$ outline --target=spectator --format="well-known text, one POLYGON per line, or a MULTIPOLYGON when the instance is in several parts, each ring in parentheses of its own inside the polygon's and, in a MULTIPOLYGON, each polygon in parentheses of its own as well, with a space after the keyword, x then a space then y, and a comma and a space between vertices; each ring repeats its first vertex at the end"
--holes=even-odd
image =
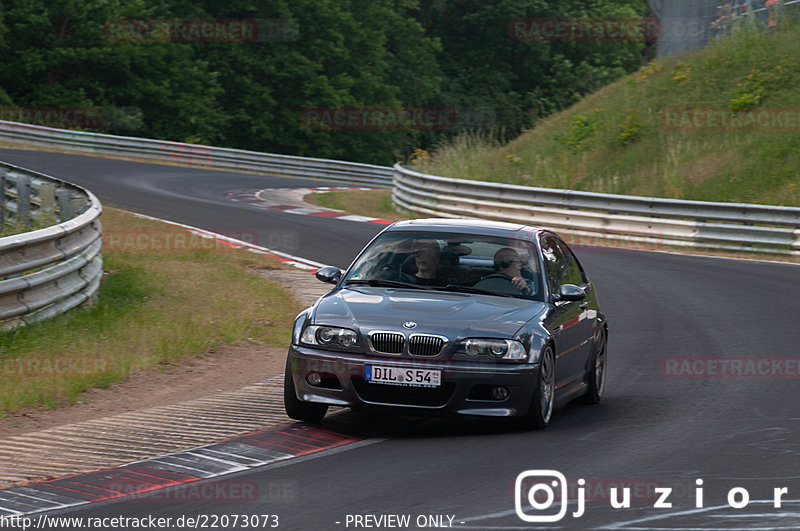
POLYGON ((779 10, 780 4, 780 0, 768 0, 765 2, 765 6, 768 10, 769 15, 768 16, 768 27, 772 28, 777 27, 778 23, 779 10))

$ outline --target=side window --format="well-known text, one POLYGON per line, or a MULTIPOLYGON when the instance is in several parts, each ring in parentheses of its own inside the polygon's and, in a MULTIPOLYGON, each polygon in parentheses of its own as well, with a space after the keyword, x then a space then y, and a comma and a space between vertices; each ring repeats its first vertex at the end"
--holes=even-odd
POLYGON ((560 286, 563 273, 562 268, 563 260, 562 253, 555 239, 551 237, 544 237, 541 243, 545 269, 545 276, 551 293, 557 293, 560 286))
POLYGON ((547 236, 542 241, 542 251, 544 259, 546 271, 545 271, 549 289, 551 293, 557 293, 561 285, 566 284, 574 284, 579 286, 585 283, 585 278, 581 266, 571 251, 563 242, 552 236, 547 236))
POLYGON ((561 253, 564 258, 563 275, 561 280, 561 284, 572 284, 580 286, 586 282, 586 279, 583 271, 577 259, 564 242, 557 240, 558 247, 561 253))

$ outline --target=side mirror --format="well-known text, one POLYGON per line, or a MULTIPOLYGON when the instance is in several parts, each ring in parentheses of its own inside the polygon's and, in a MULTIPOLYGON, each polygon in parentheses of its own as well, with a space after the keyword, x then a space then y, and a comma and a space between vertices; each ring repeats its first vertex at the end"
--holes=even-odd
POLYGON ((337 267, 333 266, 327 266, 318 270, 315 275, 317 279, 325 283, 336 284, 340 279, 343 273, 343 271, 337 267))
POLYGON ((562 302, 581 301, 586 298, 586 292, 580 287, 573 284, 565 284, 560 286, 558 294, 554 298, 554 302, 562 302))

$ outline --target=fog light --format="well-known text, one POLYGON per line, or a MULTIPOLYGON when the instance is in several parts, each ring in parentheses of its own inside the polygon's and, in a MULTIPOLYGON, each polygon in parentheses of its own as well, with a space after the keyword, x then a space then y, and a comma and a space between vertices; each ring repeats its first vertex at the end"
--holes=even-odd
POLYGON ((322 383, 322 379, 321 375, 315 372, 314 372, 307 374, 306 379, 309 384, 313 386, 318 386, 322 383))
POLYGON ((498 387, 493 387, 491 393, 493 399, 498 400, 504 400, 508 397, 509 393, 508 389, 499 385, 498 387))

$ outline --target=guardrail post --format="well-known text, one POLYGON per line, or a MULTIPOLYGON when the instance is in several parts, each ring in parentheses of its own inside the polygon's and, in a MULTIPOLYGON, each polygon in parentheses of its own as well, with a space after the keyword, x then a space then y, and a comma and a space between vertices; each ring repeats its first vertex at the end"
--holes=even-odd
POLYGON ((20 175, 17 179, 17 221, 20 225, 27 226, 31 226, 31 181, 29 176, 25 175, 20 175))
POLYGON ((6 168, 0 168, 0 230, 1 232, 6 220, 6 211, 5 207, 6 201, 6 181, 5 177, 9 170, 6 168))
POLYGON ((40 200, 40 207, 38 213, 38 217, 37 221, 41 224, 52 225, 55 221, 54 211, 55 209, 55 183, 45 183, 40 186, 39 196, 40 200))
POLYGON ((71 199, 72 199, 73 192, 68 189, 58 189, 55 193, 58 206, 58 216, 59 222, 64 222, 74 217, 74 211, 71 199))

